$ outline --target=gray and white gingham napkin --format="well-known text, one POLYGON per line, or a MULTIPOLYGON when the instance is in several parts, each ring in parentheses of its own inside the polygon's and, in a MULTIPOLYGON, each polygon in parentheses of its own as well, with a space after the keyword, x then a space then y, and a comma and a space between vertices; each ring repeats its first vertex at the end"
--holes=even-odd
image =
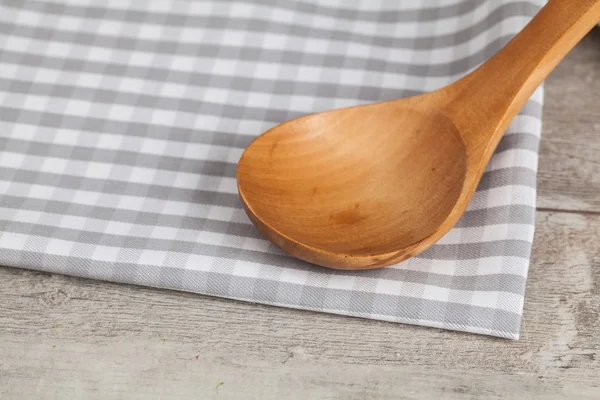
POLYGON ((244 148, 260 133, 288 119, 323 110, 409 96, 435 89, 458 79, 495 53, 534 16, 544 2, 536 0, 321 0, 105 0, 12 0, 0 2, 0 264, 98 279, 182 290, 267 304, 472 332, 516 339, 519 335, 525 285, 534 230, 537 154, 541 128, 542 89, 538 90, 514 121, 499 146, 463 219, 439 243, 418 257, 385 269, 362 272, 343 272, 316 267, 287 256, 258 235, 241 208, 235 181, 236 164, 244 148))

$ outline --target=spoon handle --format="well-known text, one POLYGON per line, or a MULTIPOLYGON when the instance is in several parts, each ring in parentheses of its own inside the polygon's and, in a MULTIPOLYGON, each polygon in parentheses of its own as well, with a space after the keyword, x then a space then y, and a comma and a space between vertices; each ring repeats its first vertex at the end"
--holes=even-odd
POLYGON ((457 125, 458 129, 465 132, 465 145, 473 150, 472 154, 481 154, 488 160, 504 132, 512 120, 537 88, 568 53, 600 20, 600 0, 550 0, 521 32, 500 51, 477 69, 458 83, 444 108, 446 112, 457 125))

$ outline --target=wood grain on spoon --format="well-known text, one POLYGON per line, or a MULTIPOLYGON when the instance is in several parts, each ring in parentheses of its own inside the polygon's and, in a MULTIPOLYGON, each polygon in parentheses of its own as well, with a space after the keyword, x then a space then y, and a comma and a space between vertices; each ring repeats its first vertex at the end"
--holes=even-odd
POLYGON ((525 28, 502 50, 475 71, 455 83, 433 92, 415 97, 319 113, 286 122, 264 133, 246 149, 238 165, 237 176, 240 198, 251 220, 262 234, 290 255, 321 266, 340 269, 360 269, 377 268, 400 262, 427 249, 452 228, 463 214, 504 131, 534 91, 564 57, 600 19, 600 0, 551 0, 525 28))

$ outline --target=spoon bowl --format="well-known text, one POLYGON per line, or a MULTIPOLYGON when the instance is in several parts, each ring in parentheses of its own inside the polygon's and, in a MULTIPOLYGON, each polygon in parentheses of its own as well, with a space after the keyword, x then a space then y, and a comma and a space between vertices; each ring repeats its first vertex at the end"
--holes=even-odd
POLYGON ((423 239, 435 234, 456 205, 466 173, 467 157, 460 133, 449 118, 440 113, 428 113, 423 106, 429 96, 331 111, 289 121, 261 135, 244 153, 238 167, 239 193, 253 221, 267 237, 288 251, 292 245, 295 251, 305 251, 304 259, 334 267, 375 268, 391 259, 407 258, 423 239), (382 129, 379 121, 385 121, 386 127, 382 129))
POLYGON ((454 226, 464 212, 503 133, 533 92, 564 57, 600 19, 600 0, 550 0, 532 21, 503 49, 477 69, 458 81, 430 93, 408 98, 318 113, 286 122, 262 134, 243 153, 237 168, 238 191, 248 216, 261 233, 288 254, 321 266, 340 269, 370 269, 397 263, 430 247, 454 226))

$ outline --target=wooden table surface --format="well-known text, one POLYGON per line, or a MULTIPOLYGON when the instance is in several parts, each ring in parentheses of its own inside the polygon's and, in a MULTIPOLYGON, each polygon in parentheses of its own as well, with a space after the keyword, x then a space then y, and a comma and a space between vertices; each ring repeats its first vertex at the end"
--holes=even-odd
POLYGON ((0 399, 318 399, 393 399, 434 398, 469 399, 487 398, 600 399, 600 29, 596 29, 570 54, 547 81, 540 161, 537 224, 520 341, 514 341, 440 330, 244 303, 185 293, 88 280, 50 274, 0 267, 0 399))

